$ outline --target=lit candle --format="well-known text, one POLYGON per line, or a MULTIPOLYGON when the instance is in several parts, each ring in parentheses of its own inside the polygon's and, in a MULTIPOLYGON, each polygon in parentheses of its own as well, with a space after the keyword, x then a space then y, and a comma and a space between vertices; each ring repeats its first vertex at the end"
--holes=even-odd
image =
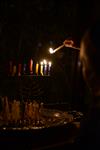
POLYGON ((43 60, 44 66, 44 75, 48 74, 47 73, 47 61, 45 60, 43 60))
POLYGON ((39 68, 39 64, 37 62, 36 64, 36 74, 38 75, 39 68))
POLYGON ((31 58, 30 63, 30 74, 33 74, 33 60, 31 58))
POLYGON ((50 75, 51 67, 52 63, 50 62, 48 62, 48 75, 50 75))
POLYGON ((40 65, 40 72, 42 76, 43 74, 43 62, 41 62, 40 65))

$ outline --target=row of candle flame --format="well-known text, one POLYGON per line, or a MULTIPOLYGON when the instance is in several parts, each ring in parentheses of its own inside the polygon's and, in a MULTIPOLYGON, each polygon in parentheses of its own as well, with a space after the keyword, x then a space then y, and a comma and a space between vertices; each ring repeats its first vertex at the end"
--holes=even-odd
POLYGON ((22 76, 20 75, 24 74, 39 75, 50 75, 52 63, 53 62, 49 61, 45 60, 45 59, 39 63, 38 62, 36 63, 32 60, 34 59, 30 59, 29 64, 30 65, 24 64, 25 65, 19 64, 18 65, 18 66, 12 63, 14 62, 10 61, 9 64, 9 75, 14 76, 17 74, 18 76, 22 76))

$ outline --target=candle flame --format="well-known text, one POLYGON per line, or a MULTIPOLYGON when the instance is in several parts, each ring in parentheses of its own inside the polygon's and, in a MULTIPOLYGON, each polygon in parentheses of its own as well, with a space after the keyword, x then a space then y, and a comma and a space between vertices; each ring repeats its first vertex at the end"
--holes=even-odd
POLYGON ((49 48, 49 51, 52 55, 54 52, 53 48, 49 48))
POLYGON ((43 61, 41 61, 40 64, 43 65, 43 61))
POLYGON ((50 62, 52 61, 48 62, 48 63, 51 68, 52 63, 50 62))
POLYGON ((47 64, 47 62, 44 58, 43 62, 46 66, 47 64))

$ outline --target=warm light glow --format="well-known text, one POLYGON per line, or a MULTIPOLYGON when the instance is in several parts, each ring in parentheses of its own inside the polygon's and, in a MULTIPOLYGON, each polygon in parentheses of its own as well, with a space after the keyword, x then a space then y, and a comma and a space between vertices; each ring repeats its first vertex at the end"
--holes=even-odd
POLYGON ((40 64, 43 65, 43 61, 41 61, 40 64))
POLYGON ((43 62, 46 66, 47 64, 47 62, 44 58, 43 62))
POLYGON ((41 61, 40 64, 41 64, 40 67, 40 72, 42 76, 43 74, 43 61, 41 61))
POLYGON ((49 51, 52 55, 54 52, 53 48, 49 48, 49 51))
POLYGON ((48 62, 49 66, 50 68, 52 64, 52 63, 50 62, 52 61, 48 62))
POLYGON ((60 117, 60 113, 55 113, 54 116, 56 117, 60 117))

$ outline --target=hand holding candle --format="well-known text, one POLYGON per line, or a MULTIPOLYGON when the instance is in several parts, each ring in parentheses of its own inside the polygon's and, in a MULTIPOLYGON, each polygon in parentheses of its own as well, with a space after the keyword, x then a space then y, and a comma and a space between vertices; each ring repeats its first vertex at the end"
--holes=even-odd
POLYGON ((71 40, 66 39, 63 43, 65 47, 73 47, 74 46, 74 42, 75 41, 71 40))

